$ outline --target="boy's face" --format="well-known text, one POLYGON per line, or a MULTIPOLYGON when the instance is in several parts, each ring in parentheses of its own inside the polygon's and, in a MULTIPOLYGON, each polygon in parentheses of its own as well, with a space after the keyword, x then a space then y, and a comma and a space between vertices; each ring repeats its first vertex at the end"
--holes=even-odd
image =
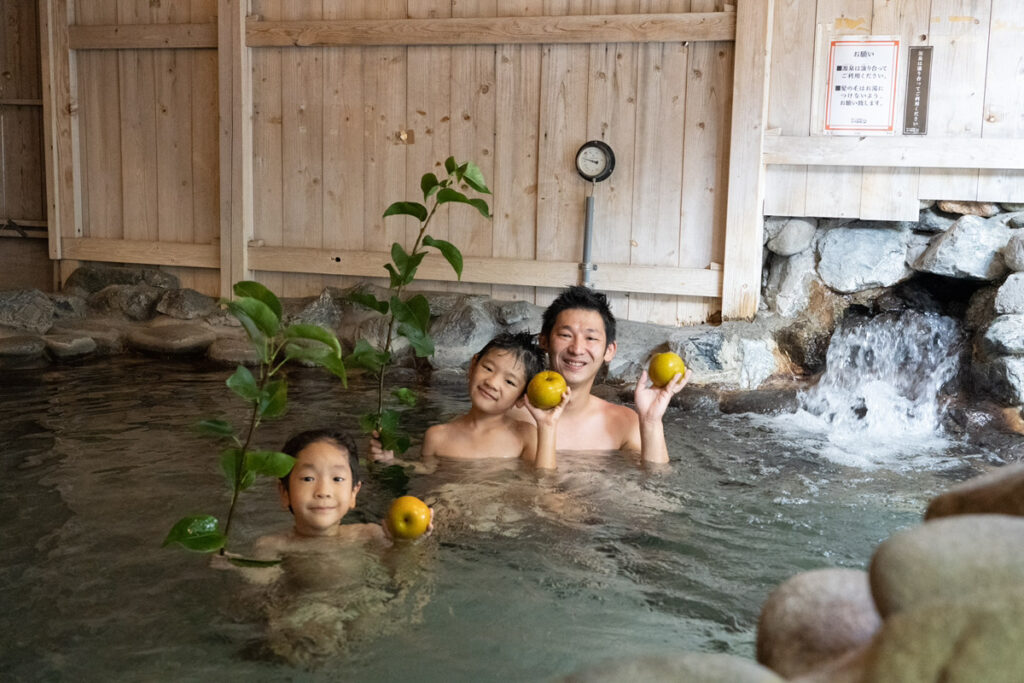
POLYGON ((347 450, 330 441, 318 441, 307 446, 298 453, 295 464, 289 476, 289 488, 278 485, 282 504, 286 509, 290 506, 294 516, 296 534, 303 536, 332 536, 340 533, 340 521, 348 511, 355 507, 357 494, 361 485, 352 486, 352 477, 347 450))
POLYGON ((504 413, 514 405, 521 395, 528 380, 525 376, 525 366, 514 354, 506 350, 490 349, 481 357, 476 357, 471 365, 468 384, 470 399, 475 408, 489 414, 504 413))
POLYGON ((574 388, 593 381, 596 377, 603 363, 608 362, 614 357, 617 348, 615 343, 607 344, 604 322, 599 312, 585 309, 567 309, 558 314, 547 338, 541 338, 541 346, 548 352, 550 368, 558 372, 565 378, 568 385, 574 388))

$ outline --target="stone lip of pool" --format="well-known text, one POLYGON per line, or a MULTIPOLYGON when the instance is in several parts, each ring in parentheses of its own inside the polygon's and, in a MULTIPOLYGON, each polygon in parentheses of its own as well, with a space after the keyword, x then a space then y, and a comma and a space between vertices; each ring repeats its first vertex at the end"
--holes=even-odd
MULTIPOLYGON (((419 588, 426 604, 390 635, 361 643, 312 673, 252 656, 264 634, 259 599, 230 573, 212 571, 203 556, 158 546, 172 523, 183 515, 201 511, 222 515, 227 506, 215 446, 188 430, 196 419, 244 412, 222 384, 230 371, 204 363, 163 362, 128 357, 7 373, 0 391, 4 406, 0 538, 5 549, 0 578, 9 598, 0 622, 11 643, 0 656, 0 667, 14 679, 105 678, 116 672, 130 680, 223 678, 389 680, 543 680, 611 658, 687 650, 752 655, 757 616, 767 593, 794 573, 823 566, 864 567, 876 545, 894 531, 918 523, 927 501, 938 491, 978 470, 983 455, 955 441, 939 452, 913 453, 914 466, 851 467, 821 457, 828 441, 819 436, 789 433, 773 419, 697 408, 671 411, 665 420, 673 463, 666 470, 646 471, 625 455, 563 455, 558 473, 538 475, 517 466, 444 466, 431 476, 412 478, 408 491, 432 502, 439 511, 438 531, 424 548, 419 588)), ((291 412, 262 430, 260 444, 277 448, 291 432, 322 425, 354 426, 373 389, 355 377, 348 392, 320 373, 299 369, 291 372, 291 412)), ((289 525, 269 480, 245 493, 238 532, 242 543, 289 525)), ((464 409, 461 380, 421 387, 425 399, 405 423, 413 434, 464 409)), ((355 519, 379 519, 394 493, 370 476, 355 519)))

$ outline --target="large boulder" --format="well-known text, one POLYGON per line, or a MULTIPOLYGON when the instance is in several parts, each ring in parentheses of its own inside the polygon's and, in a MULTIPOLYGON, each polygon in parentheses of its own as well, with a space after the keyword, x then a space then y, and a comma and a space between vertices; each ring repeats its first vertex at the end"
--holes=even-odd
POLYGON ((1014 463, 997 469, 954 486, 932 500, 929 504, 925 514, 925 519, 931 519, 955 515, 992 513, 1019 516, 1024 517, 1024 463, 1014 463))
POLYGON ((787 678, 813 671, 826 663, 869 643, 880 627, 881 620, 872 600, 867 573, 862 570, 831 568, 804 572, 789 579, 772 592, 762 608, 757 633, 757 661, 787 678))
POLYGON ((135 328, 128 333, 127 340, 131 347, 141 351, 164 355, 191 355, 205 352, 216 339, 216 334, 206 326, 194 323, 174 323, 170 324, 152 325, 135 328))
POLYGON ((856 227, 832 229, 821 236, 818 243, 818 272, 823 282, 838 292, 849 293, 880 287, 890 286, 909 278, 913 273, 905 264, 906 257, 908 232, 888 228, 856 227))
POLYGON ((466 368, 471 358, 500 331, 492 314, 476 297, 464 299, 461 305, 454 306, 447 312, 439 317, 431 324, 430 333, 434 340, 435 352, 431 359, 432 365, 438 369, 459 369, 466 368))
POLYGON ((998 222, 971 215, 965 215, 960 218, 945 232, 935 238, 927 249, 913 264, 914 270, 955 278, 993 281, 1002 278, 1007 269, 1001 252, 1011 237, 1011 230, 998 222))
POLYGON ((65 283, 64 288, 80 288, 89 293, 98 292, 110 285, 136 285, 143 284, 164 289, 176 289, 180 287, 180 280, 174 275, 151 267, 129 266, 118 266, 94 263, 81 266, 70 275, 65 283))
POLYGON ((771 252, 781 256, 791 256, 806 250, 811 246, 817 229, 817 221, 812 218, 788 218, 775 230, 775 234, 767 240, 766 246, 771 252))
POLYGON ((982 515, 959 515, 941 518, 893 535, 879 546, 872 557, 869 570, 872 593, 877 609, 883 618, 928 603, 968 599, 971 593, 1008 591, 1012 587, 1024 585, 1024 518, 1005 515, 986 514, 982 515))
POLYGON ((112 284, 89 296, 90 307, 103 314, 118 313, 133 321, 149 321, 156 313, 156 303, 162 296, 165 290, 145 284, 136 285, 120 284, 112 284))
POLYGON ((988 396, 1006 405, 1024 405, 1024 356, 1002 356, 986 361, 977 360, 971 364, 971 374, 975 392, 980 395, 988 396))
POLYGON ((176 319, 189 320, 205 317, 214 311, 217 306, 216 300, 195 290, 186 288, 187 289, 175 289, 167 290, 160 298, 156 305, 156 311, 176 319))
POLYGON ((982 358, 991 358, 1003 355, 1024 355, 1024 314, 1011 314, 1009 315, 1000 315, 991 322, 980 337, 978 345, 978 349, 982 358))

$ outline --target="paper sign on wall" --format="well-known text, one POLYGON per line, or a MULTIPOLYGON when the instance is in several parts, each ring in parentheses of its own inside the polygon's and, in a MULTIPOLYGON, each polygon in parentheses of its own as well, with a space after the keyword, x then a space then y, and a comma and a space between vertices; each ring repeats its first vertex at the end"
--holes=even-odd
POLYGON ((895 97, 899 51, 899 39, 864 36, 837 39, 830 41, 827 94, 825 109, 825 133, 838 135, 892 135, 894 131, 895 97))

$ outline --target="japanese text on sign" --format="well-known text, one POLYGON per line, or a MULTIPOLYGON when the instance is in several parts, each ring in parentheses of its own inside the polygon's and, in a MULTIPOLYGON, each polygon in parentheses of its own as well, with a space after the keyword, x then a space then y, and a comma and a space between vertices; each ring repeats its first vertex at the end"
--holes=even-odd
POLYGON ((866 37, 861 39, 839 39, 830 41, 828 91, 826 100, 825 132, 835 134, 894 134, 895 94, 899 49, 899 40, 866 37))

